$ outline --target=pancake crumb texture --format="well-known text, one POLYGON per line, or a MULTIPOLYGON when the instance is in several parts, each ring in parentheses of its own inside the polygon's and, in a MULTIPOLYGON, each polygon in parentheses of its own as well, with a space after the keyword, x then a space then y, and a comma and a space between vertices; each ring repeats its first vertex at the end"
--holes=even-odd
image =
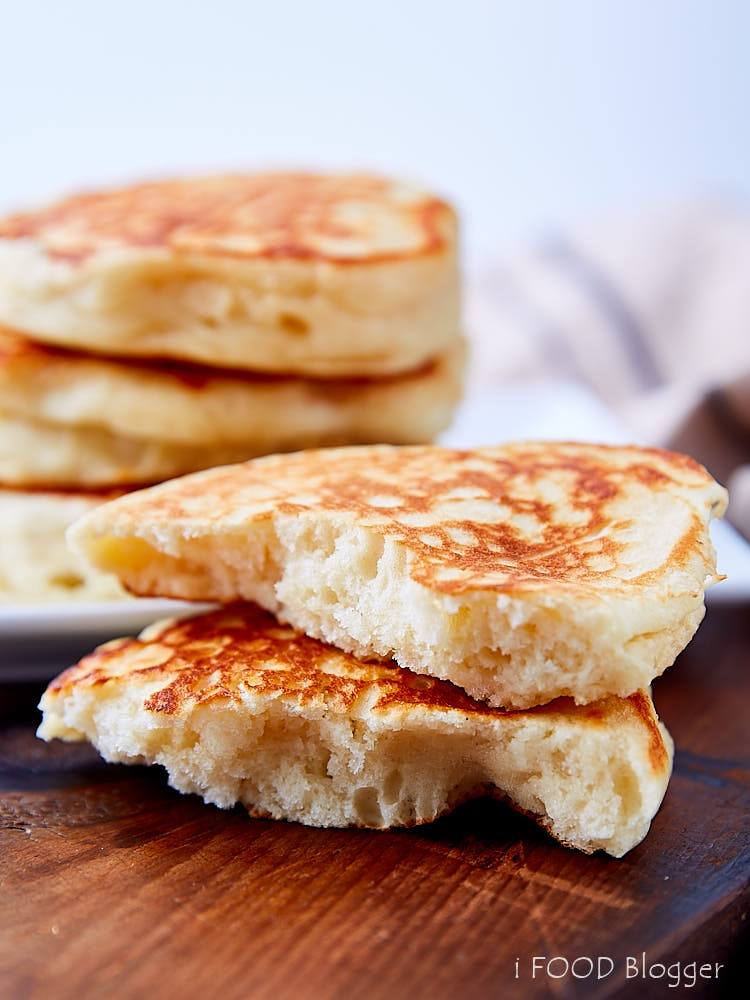
POLYGON ((567 695, 584 704, 610 694, 625 696, 649 686, 691 638, 704 614, 704 589, 718 578, 707 523, 726 508, 726 492, 691 458, 657 450, 539 442, 465 451, 425 447, 361 447, 270 457, 185 478, 106 505, 71 529, 71 543, 99 568, 115 573, 132 593, 224 602, 251 599, 305 632, 361 656, 393 658, 411 670, 452 681, 473 696, 495 706, 525 708, 567 695))
POLYGON ((558 840, 589 853, 601 849, 619 858, 643 838, 664 794, 671 769, 672 741, 657 718, 649 695, 642 691, 625 700, 611 697, 582 708, 565 699, 535 710, 506 713, 475 702, 450 683, 414 675, 387 662, 364 662, 280 624, 254 605, 238 605, 188 620, 162 622, 145 630, 139 639, 122 639, 104 645, 52 682, 42 699, 42 739, 90 740, 109 762, 158 763, 167 770, 171 786, 226 809, 240 801, 255 815, 298 821, 312 826, 381 828, 426 823, 468 798, 491 793, 534 815, 558 840))

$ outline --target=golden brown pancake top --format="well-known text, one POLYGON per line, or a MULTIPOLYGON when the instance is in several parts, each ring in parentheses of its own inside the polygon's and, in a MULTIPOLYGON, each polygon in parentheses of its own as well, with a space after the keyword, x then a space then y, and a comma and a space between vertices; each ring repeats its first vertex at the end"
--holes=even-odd
MULTIPOLYGON (((30 494, 39 495, 63 499, 84 499, 104 503, 118 498, 131 491, 138 489, 138 486, 118 487, 107 486, 97 487, 84 487, 68 484, 57 484, 50 486, 45 484, 25 486, 0 482, 0 494, 23 496, 30 494)), ((142 484, 142 487, 151 484, 142 484)))
POLYGON ((411 673, 390 661, 373 660, 364 661, 279 622, 255 604, 241 603, 191 618, 161 623, 146 632, 147 638, 113 640, 61 674, 48 689, 62 694, 73 689, 103 685, 118 680, 136 689, 140 685, 157 688, 144 698, 144 709, 178 717, 199 706, 220 703, 240 704, 246 692, 292 700, 302 705, 316 705, 338 713, 349 713, 367 698, 371 712, 422 708, 431 712, 459 711, 495 718, 543 713, 553 720, 557 714, 582 718, 588 725, 609 725, 617 714, 642 721, 652 733, 652 761, 656 770, 664 763, 666 752, 649 699, 639 692, 627 699, 608 698, 580 707, 563 697, 545 706, 521 711, 496 710, 474 700, 450 682, 411 673))
POLYGON ((103 250, 118 248, 149 248, 178 254, 243 258, 275 258, 320 259, 343 263, 370 262, 429 253, 443 248, 456 221, 447 203, 412 188, 382 178, 362 175, 320 175, 308 173, 266 173, 157 181, 122 188, 75 195, 40 210, 14 215, 0 221, 0 237, 8 239, 31 238, 38 240, 49 255, 76 261, 103 250))
POLYGON ((187 705, 205 704, 217 700, 241 701, 242 690, 249 688, 267 695, 282 695, 302 702, 319 701, 346 712, 373 689, 377 690, 376 709, 396 704, 419 704, 491 714, 496 711, 476 702, 450 683, 411 674, 389 661, 364 661, 281 623, 258 606, 250 603, 233 605, 214 612, 168 623, 149 639, 120 639, 106 644, 60 675, 50 686, 52 690, 100 684, 125 672, 130 682, 159 680, 165 684, 147 699, 145 708, 170 714, 180 713, 187 705))
POLYGON ((506 590, 549 583, 593 584, 598 587, 647 582, 651 553, 654 573, 663 574, 665 560, 674 571, 687 563, 703 546, 707 530, 694 505, 724 507, 725 493, 701 466, 686 456, 657 449, 621 448, 582 444, 533 442, 465 451, 426 446, 402 447, 375 446, 318 450, 268 457, 184 478, 105 508, 100 524, 104 532, 127 537, 137 523, 210 534, 218 530, 224 517, 232 530, 281 514, 301 516, 333 513, 403 544, 410 552, 409 572, 414 580, 442 593, 457 593, 477 588, 506 590), (659 535, 648 532, 651 517, 662 496, 668 501, 670 516, 658 515, 659 535), (661 544, 670 547, 657 558, 661 544), (680 504, 680 492, 690 500, 680 504))

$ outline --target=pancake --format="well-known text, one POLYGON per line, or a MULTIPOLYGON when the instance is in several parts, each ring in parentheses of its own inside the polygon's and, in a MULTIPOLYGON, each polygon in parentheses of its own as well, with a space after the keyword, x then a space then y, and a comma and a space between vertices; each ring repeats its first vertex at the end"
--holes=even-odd
POLYGON ((57 426, 10 416, 0 411, 0 483, 17 488, 63 488, 71 490, 140 486, 227 462, 241 461, 257 453, 256 449, 235 445, 209 447, 184 445, 113 434, 96 428, 57 426))
MULTIPOLYGON (((458 336, 447 351, 416 372, 380 379, 316 380, 225 371, 176 363, 128 362, 67 351, 42 345, 0 329, 0 410, 22 420, 45 423, 54 426, 104 431, 120 437, 145 439, 192 449, 240 444, 243 449, 219 461, 236 461, 257 455, 312 446, 377 442, 418 443, 431 441, 448 425, 461 393, 465 346, 458 336)), ((214 464, 210 459, 180 463, 165 469, 162 478, 214 464)), ((159 469, 140 476, 141 480, 159 478, 159 469)))
POLYGON ((112 495, 77 492, 24 492, 0 487, 0 603, 83 602, 127 598, 115 577, 97 571, 68 548, 65 539, 65 532, 69 525, 112 495))
POLYGON ((102 353, 178 358, 227 367, 331 377, 391 374, 415 369, 449 348, 459 329, 459 295, 455 214, 445 202, 407 185, 370 176, 268 173, 162 181, 73 196, 51 206, 0 220, 0 323, 41 340, 102 353))
POLYGON ((624 697, 651 684, 690 639, 704 614, 703 588, 716 579, 715 556, 708 533, 709 519, 724 512, 727 494, 699 464, 684 456, 658 450, 540 442, 463 451, 431 447, 370 447, 308 451, 210 471, 130 495, 103 506, 70 530, 70 542, 97 567, 117 574, 125 587, 138 594, 218 601, 253 600, 305 632, 361 656, 393 657, 403 667, 451 681, 490 705, 524 708, 567 695, 582 704, 612 693, 624 697))
POLYGON ((525 712, 505 713, 474 702, 452 684, 420 677, 385 662, 364 662, 282 625, 254 605, 239 605, 195 618, 152 625, 137 639, 120 639, 104 645, 53 681, 40 701, 45 716, 37 734, 45 739, 90 740, 107 761, 162 764, 172 786, 227 809, 240 801, 253 814, 326 827, 361 826, 375 829, 428 822, 463 800, 490 792, 535 816, 559 841, 589 853, 601 849, 619 858, 643 838, 664 794, 671 770, 672 742, 644 691, 622 700, 612 697, 578 708, 569 699, 525 712))

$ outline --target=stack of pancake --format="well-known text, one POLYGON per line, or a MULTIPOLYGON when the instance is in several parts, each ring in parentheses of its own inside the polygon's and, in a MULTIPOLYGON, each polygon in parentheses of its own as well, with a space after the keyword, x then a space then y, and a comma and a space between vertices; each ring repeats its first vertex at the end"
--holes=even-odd
POLYGON ((0 484, 0 548, 40 570, 39 518, 58 542, 47 567, 38 572, 0 575, 0 594, 40 598, 99 594, 102 583, 79 565, 68 564, 60 529, 72 507, 99 503, 98 491, 126 490, 204 468, 274 452, 336 444, 430 442, 447 425, 460 395, 464 349, 459 333, 459 289, 455 216, 448 204, 413 188, 375 177, 298 174, 260 174, 159 182, 72 197, 48 208, 0 220, 0 484))
POLYGON ((153 625, 137 639, 114 640, 53 681, 43 698, 42 738, 89 739, 109 761, 161 763, 174 786, 225 808, 240 801, 253 813, 323 826, 387 827, 427 822, 466 798, 490 792, 533 815, 563 843, 620 857, 643 838, 664 794, 671 770, 672 742, 654 709, 649 686, 692 637, 704 613, 704 588, 718 578, 707 526, 726 509, 726 491, 687 457, 659 450, 576 444, 523 443, 463 452, 427 446, 341 448, 272 456, 199 473, 109 502, 85 517, 69 533, 76 551, 137 594, 222 602, 223 610, 153 625))

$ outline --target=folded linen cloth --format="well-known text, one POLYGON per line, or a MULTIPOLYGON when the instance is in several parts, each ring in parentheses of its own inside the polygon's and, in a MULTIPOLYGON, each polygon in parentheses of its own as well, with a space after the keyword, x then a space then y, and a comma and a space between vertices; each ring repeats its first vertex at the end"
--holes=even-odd
POLYGON ((470 386, 483 388, 516 378, 545 375, 579 379, 596 392, 632 428, 635 439, 689 452, 730 488, 729 518, 750 539, 750 211, 743 206, 713 199, 694 199, 583 227, 489 262, 468 286, 467 323, 473 346, 470 386))

